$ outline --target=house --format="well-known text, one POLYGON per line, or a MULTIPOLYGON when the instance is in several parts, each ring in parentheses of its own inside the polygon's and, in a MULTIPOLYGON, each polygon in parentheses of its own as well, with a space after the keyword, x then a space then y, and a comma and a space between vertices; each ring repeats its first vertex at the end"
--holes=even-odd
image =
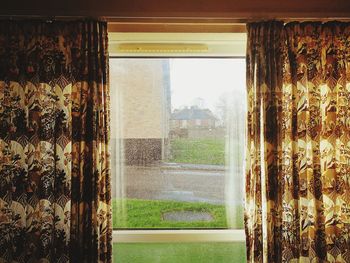
POLYGON ((201 108, 197 106, 193 106, 189 107, 186 107, 182 109, 175 109, 171 115, 170 122, 170 132, 169 136, 171 139, 180 137, 181 138, 202 139, 207 138, 205 139, 223 138, 225 135, 225 127, 219 127, 219 121, 217 117, 212 113, 210 109, 201 108))
POLYGON ((111 115, 114 120, 120 120, 111 122, 111 141, 112 151, 115 151, 119 142, 123 145, 123 156, 124 160, 127 165, 147 165, 166 158, 167 150, 165 150, 168 141, 169 131, 170 99, 170 72, 168 60, 141 60, 121 59, 115 60, 111 59, 110 64, 111 96, 112 100, 111 115), (122 103, 123 107, 118 103, 122 103))
POLYGON ((196 106, 191 106, 190 108, 186 107, 182 109, 177 109, 171 114, 170 123, 172 130, 181 129, 198 128, 202 128, 206 129, 215 128, 218 120, 214 115, 209 109, 202 109, 196 106))

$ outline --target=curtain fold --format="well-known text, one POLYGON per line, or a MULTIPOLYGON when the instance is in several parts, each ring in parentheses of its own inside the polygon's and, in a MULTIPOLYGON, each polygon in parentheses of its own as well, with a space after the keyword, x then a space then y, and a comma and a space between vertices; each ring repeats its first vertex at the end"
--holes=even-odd
POLYGON ((248 116, 247 137, 246 198, 245 225, 247 238, 248 262, 350 262, 350 102, 350 24, 337 22, 321 23, 313 22, 284 24, 277 21, 248 24, 247 69, 248 116))
POLYGON ((105 22, 91 21, 42 21, 22 20, 22 21, 0 21, 0 262, 111 262, 112 245, 110 180, 108 144, 109 140, 109 101, 107 27, 105 22))

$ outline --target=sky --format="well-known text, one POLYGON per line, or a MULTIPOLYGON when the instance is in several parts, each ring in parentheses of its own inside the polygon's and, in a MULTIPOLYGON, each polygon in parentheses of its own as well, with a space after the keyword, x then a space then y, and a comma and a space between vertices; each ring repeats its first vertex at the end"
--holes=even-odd
POLYGON ((214 112, 221 95, 228 96, 229 92, 232 96, 245 89, 245 80, 246 76, 245 71, 245 59, 224 59, 192 58, 190 59, 170 59, 170 74, 172 110, 188 106, 195 105, 198 101, 202 101, 203 106, 210 109, 214 112))

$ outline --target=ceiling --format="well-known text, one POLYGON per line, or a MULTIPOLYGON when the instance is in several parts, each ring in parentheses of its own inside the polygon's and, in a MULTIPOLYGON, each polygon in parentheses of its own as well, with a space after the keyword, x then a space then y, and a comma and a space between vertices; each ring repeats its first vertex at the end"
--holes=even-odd
POLYGON ((350 17, 350 0, 246 0, 242 1, 234 0, 62 0, 58 1, 38 0, 10 0, 1 2, 0 15, 15 16, 15 15, 36 16, 77 16, 106 17, 111 20, 122 20, 126 21, 135 20, 148 20, 150 21, 175 19, 179 21, 188 20, 203 22, 208 21, 230 21, 272 19, 279 19, 283 18, 296 19, 304 18, 313 19, 321 18, 328 19, 336 18, 339 19, 350 17))

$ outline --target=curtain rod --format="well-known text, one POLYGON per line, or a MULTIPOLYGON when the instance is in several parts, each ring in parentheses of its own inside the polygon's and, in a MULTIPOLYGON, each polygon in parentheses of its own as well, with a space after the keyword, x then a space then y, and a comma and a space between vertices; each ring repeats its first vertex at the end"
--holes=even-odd
POLYGON ((286 23, 293 22, 310 22, 314 21, 323 22, 335 21, 344 22, 350 22, 350 16, 309 17, 281 17, 262 14, 258 16, 251 16, 234 18, 224 17, 151 17, 105 16, 94 16, 72 15, 59 15, 55 16, 45 15, 0 15, 0 20, 8 19, 11 20, 32 18, 33 19, 42 19, 50 21, 86 19, 94 19, 106 21, 110 23, 122 23, 135 24, 139 23, 151 25, 154 24, 160 24, 165 23, 169 25, 174 24, 172 25, 199 24, 237 26, 242 26, 248 23, 263 21, 274 20, 282 21, 286 23))
POLYGON ((60 20, 85 19, 102 19, 108 22, 134 22, 163 23, 202 23, 225 24, 245 24, 251 22, 265 21, 272 20, 277 20, 286 22, 291 22, 296 21, 300 22, 305 21, 319 21, 323 22, 334 21, 334 20, 339 21, 350 22, 350 16, 333 16, 313 17, 309 16, 303 17, 280 16, 262 15, 264 14, 257 16, 236 17, 238 18, 230 17, 172 17, 168 16, 160 17, 148 17, 126 16, 105 16, 63 15, 0 15, 0 19, 18 19, 33 18, 37 19, 60 20))
POLYGON ((263 21, 272 20, 278 20, 287 22, 300 21, 320 21, 324 22, 331 21, 350 21, 350 16, 332 16, 312 17, 310 16, 306 17, 276 16, 264 15, 260 16, 232 17, 148 17, 116 16, 105 16, 104 18, 111 22, 152 22, 157 23, 161 22, 176 23, 186 22, 201 23, 222 23, 243 24, 251 22, 263 21))
POLYGON ((80 16, 82 15, 76 16, 60 16, 40 15, 0 15, 0 20, 6 20, 4 19, 13 20, 32 19, 42 19, 48 21, 60 21, 70 20, 89 19, 106 20, 106 18, 105 17, 91 16, 80 16))

